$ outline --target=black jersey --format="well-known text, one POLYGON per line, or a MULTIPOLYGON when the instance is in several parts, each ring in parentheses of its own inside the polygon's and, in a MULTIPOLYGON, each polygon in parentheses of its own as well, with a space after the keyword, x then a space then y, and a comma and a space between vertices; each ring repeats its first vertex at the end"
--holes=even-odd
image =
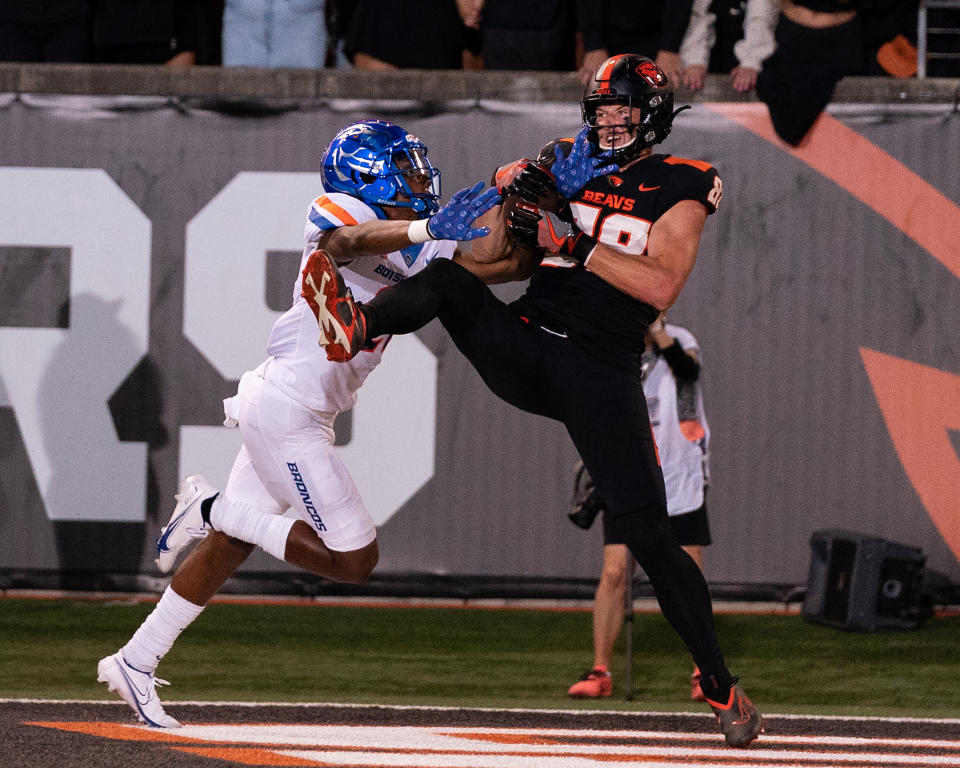
MULTIPOLYGON (((709 163, 657 154, 639 160, 620 172, 595 178, 570 200, 570 211, 577 233, 627 253, 642 255, 646 253, 648 234, 654 222, 677 202, 689 199, 703 203, 709 214, 714 212, 721 196, 722 185, 716 170, 709 163)), ((564 333, 605 357, 642 352, 647 328, 658 315, 659 310, 624 293, 575 262, 560 255, 543 259, 525 294, 513 304, 522 315, 552 331, 564 333)))

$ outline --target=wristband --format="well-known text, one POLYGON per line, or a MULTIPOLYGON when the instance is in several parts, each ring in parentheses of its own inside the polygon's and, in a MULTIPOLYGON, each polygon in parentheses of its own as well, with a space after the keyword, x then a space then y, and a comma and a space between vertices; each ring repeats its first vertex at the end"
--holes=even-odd
POLYGON ((408 227, 407 236, 411 244, 418 244, 437 239, 430 234, 428 226, 429 218, 411 221, 408 227))

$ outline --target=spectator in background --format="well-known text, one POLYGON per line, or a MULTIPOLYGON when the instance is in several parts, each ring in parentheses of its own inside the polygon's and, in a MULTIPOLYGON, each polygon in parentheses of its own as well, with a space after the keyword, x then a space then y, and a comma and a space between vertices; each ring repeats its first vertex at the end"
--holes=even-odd
POLYGON ((0 0, 0 61, 19 62, 88 62, 90 57, 89 25, 90 13, 88 0, 0 0))
POLYGON ((328 51, 328 35, 326 17, 325 0, 225 0, 222 25, 222 62, 224 66, 319 68, 325 67, 328 51))
POLYGON ((856 0, 784 0, 775 31, 776 50, 763 64, 757 82, 757 95, 767 105, 775 131, 787 144, 799 145, 831 98, 836 83, 845 76, 859 73, 863 70, 864 48, 861 19, 858 13, 856 0))
MULTIPOLYGON (((677 541, 702 570, 703 548, 711 543, 705 496, 709 478, 707 459, 709 432, 698 381, 701 373, 696 338, 684 328, 666 324, 664 311, 650 327, 645 338, 646 348, 642 355, 642 377, 644 393, 663 471, 670 525, 677 541)), ((632 577, 634 561, 623 538, 606 514, 606 506, 585 470, 578 471, 573 511, 568 516, 578 527, 589 528, 598 513, 603 512, 603 565, 593 604, 593 633, 594 659, 592 668, 568 689, 568 694, 575 698, 597 698, 611 696, 612 678, 609 667, 615 643, 623 624, 628 579, 632 577)), ((691 679, 691 700, 704 701, 699 670, 695 667, 691 679)))
POLYGON ((693 0, 576 0, 577 26, 582 38, 584 54, 579 72, 581 81, 585 86, 601 63, 611 55, 627 51, 654 59, 674 86, 681 84, 683 67, 679 51, 691 16, 693 0))
POLYGON ((419 0, 415 3, 392 0, 357 0, 352 10, 344 47, 346 56, 357 69, 372 69, 381 70, 401 68, 438 69, 462 69, 464 65, 464 24, 455 0, 419 0))
POLYGON ((734 91, 745 92, 753 89, 763 62, 774 50, 774 30, 779 13, 779 0, 694 0, 690 21, 680 51, 684 69, 683 84, 693 91, 701 90, 706 72, 730 74, 734 91))
POLYGON ((480 51, 483 69, 502 70, 569 71, 575 68, 575 32, 573 6, 566 0, 457 0, 465 26, 480 31, 480 51))
POLYGON ((918 12, 919 0, 875 0, 868 7, 860 9, 864 19, 865 74, 905 78, 916 76, 918 69, 918 51, 916 46, 918 29, 918 12))
POLYGON ((206 6, 191 0, 93 0, 93 55, 96 62, 120 64, 164 64, 174 66, 187 66, 206 62, 202 53, 206 18, 206 6))
POLYGON ((326 67, 348 69, 353 67, 344 52, 346 34, 349 28, 350 22, 356 0, 327 0, 326 7, 326 22, 328 41, 326 67))

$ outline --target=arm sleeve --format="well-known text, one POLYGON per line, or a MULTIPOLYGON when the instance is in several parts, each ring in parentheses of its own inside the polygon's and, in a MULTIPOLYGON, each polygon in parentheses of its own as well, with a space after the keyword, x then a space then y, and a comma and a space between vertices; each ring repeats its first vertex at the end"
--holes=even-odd
POLYGON ((679 52, 685 34, 690 21, 693 4, 693 0, 672 0, 665 2, 663 8, 659 49, 674 52, 679 52))
POLYGON ((775 28, 779 15, 779 0, 748 0, 744 20, 744 37, 734 44, 734 53, 741 66, 759 71, 764 60, 772 54, 775 48, 775 28))
POLYGON ((694 382, 698 380, 700 372, 700 364, 683 349, 679 340, 675 339, 671 346, 659 350, 668 364, 674 377, 680 382, 694 382))
POLYGON ((680 48, 680 53, 684 66, 701 66, 708 67, 710 52, 715 42, 715 25, 716 15, 710 12, 711 0, 694 0, 689 23, 680 48))

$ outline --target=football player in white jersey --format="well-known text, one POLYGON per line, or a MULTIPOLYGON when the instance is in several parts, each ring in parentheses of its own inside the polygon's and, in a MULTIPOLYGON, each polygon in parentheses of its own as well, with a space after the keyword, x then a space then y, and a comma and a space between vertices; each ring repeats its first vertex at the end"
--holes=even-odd
MULTIPOLYGON (((129 703, 139 720, 155 727, 177 727, 180 723, 165 713, 154 688, 163 682, 153 673, 182 631, 198 617, 206 604, 257 546, 275 557, 337 582, 364 583, 379 559, 374 523, 334 446, 335 415, 354 405, 359 387, 380 360, 388 337, 373 338, 349 363, 331 363, 316 342, 319 288, 297 279, 291 308, 276 321, 267 343, 267 359, 241 378, 237 395, 225 401, 226 426, 239 426, 243 442, 222 495, 199 475, 181 482, 174 513, 157 542, 157 565, 163 573, 171 570, 180 552, 200 540, 174 574, 156 607, 121 650, 100 660, 97 678, 129 703)), ((323 155, 323 191, 308 207, 302 270, 313 250, 322 249, 340 263, 345 284, 359 300, 370 300, 378 290, 415 273, 433 260, 456 258, 493 278, 491 270, 457 250, 457 242, 487 236, 491 228, 472 225, 501 200, 498 192, 479 183, 454 195, 444 208, 439 206, 439 171, 430 163, 424 143, 395 124, 369 119, 349 126, 337 133, 323 155)), ((501 230, 492 214, 485 218, 501 230)))

